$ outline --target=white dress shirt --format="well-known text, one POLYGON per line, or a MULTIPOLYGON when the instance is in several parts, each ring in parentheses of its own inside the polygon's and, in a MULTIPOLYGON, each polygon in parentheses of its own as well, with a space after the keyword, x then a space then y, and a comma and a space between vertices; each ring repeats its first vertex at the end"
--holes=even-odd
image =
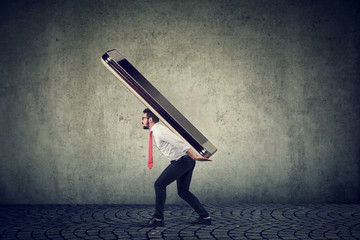
POLYGON ((177 160, 188 153, 186 152, 190 149, 190 145, 182 140, 169 129, 165 126, 159 123, 154 124, 151 129, 155 143, 158 148, 161 152, 166 158, 168 161, 177 160))

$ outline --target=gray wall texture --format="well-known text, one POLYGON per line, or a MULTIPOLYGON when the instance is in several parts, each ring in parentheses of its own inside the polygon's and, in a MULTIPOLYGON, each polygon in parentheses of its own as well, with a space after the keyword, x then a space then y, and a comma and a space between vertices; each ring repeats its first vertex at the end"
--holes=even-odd
MULTIPOLYGON (((32 203, 87 203, 118 204, 127 203, 152 204, 154 200, 153 182, 167 165, 167 160, 155 149, 155 167, 151 170, 147 169, 148 132, 142 129, 141 120, 143 105, 100 62, 101 55, 110 49, 116 48, 218 148, 212 163, 197 163, 191 188, 203 203, 360 203, 359 131, 360 109, 359 88, 359 24, 360 4, 356 1, 270 1, 266 0, 228 1, 203 0, 151 1, 79 1, 65 0, 61 1, 9 1, 1 4, 0 31, 0 123, 1 127, 0 148, 0 203, 32 203)), ((176 192, 176 183, 168 187, 168 203, 182 203, 176 192)))

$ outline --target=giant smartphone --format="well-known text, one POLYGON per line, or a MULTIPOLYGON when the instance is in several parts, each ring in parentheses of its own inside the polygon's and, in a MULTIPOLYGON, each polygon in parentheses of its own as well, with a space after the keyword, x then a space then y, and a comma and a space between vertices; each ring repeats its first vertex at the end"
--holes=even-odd
POLYGON ((214 154, 217 150, 215 146, 200 132, 164 97, 161 93, 116 50, 108 50, 102 57, 101 60, 106 68, 111 72, 147 107, 171 130, 185 140, 198 152, 203 156, 207 158, 214 154))

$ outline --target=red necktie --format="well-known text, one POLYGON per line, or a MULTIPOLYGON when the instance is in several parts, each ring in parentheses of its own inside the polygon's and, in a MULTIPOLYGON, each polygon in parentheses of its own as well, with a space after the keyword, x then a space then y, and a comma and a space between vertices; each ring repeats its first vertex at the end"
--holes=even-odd
POLYGON ((152 147, 152 141, 153 143, 152 138, 152 131, 150 131, 150 135, 149 146, 149 150, 148 167, 150 170, 153 166, 153 162, 152 147))

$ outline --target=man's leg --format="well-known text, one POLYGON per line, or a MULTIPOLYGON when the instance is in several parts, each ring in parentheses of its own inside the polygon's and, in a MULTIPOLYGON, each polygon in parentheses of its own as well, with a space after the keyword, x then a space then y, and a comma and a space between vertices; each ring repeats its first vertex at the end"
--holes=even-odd
POLYGON ((170 164, 162 173, 155 182, 154 184, 155 192, 155 211, 154 216, 155 218, 163 220, 164 216, 163 214, 166 198, 166 187, 171 183, 176 180, 176 169, 173 164, 170 164))
POLYGON ((179 161, 178 164, 187 165, 189 168, 187 172, 186 172, 181 176, 177 179, 177 183, 178 195, 183 199, 198 213, 201 218, 205 218, 210 217, 208 213, 197 198, 189 191, 192 175, 195 165, 195 160, 194 160, 189 157, 185 157, 179 161))
POLYGON ((166 168, 155 182, 154 185, 156 198, 155 205, 155 210, 154 217, 158 219, 163 219, 165 215, 163 215, 166 198, 166 187, 177 179, 189 170, 192 166, 188 164, 181 164, 180 165, 178 161, 174 161, 176 162, 173 162, 166 168))

